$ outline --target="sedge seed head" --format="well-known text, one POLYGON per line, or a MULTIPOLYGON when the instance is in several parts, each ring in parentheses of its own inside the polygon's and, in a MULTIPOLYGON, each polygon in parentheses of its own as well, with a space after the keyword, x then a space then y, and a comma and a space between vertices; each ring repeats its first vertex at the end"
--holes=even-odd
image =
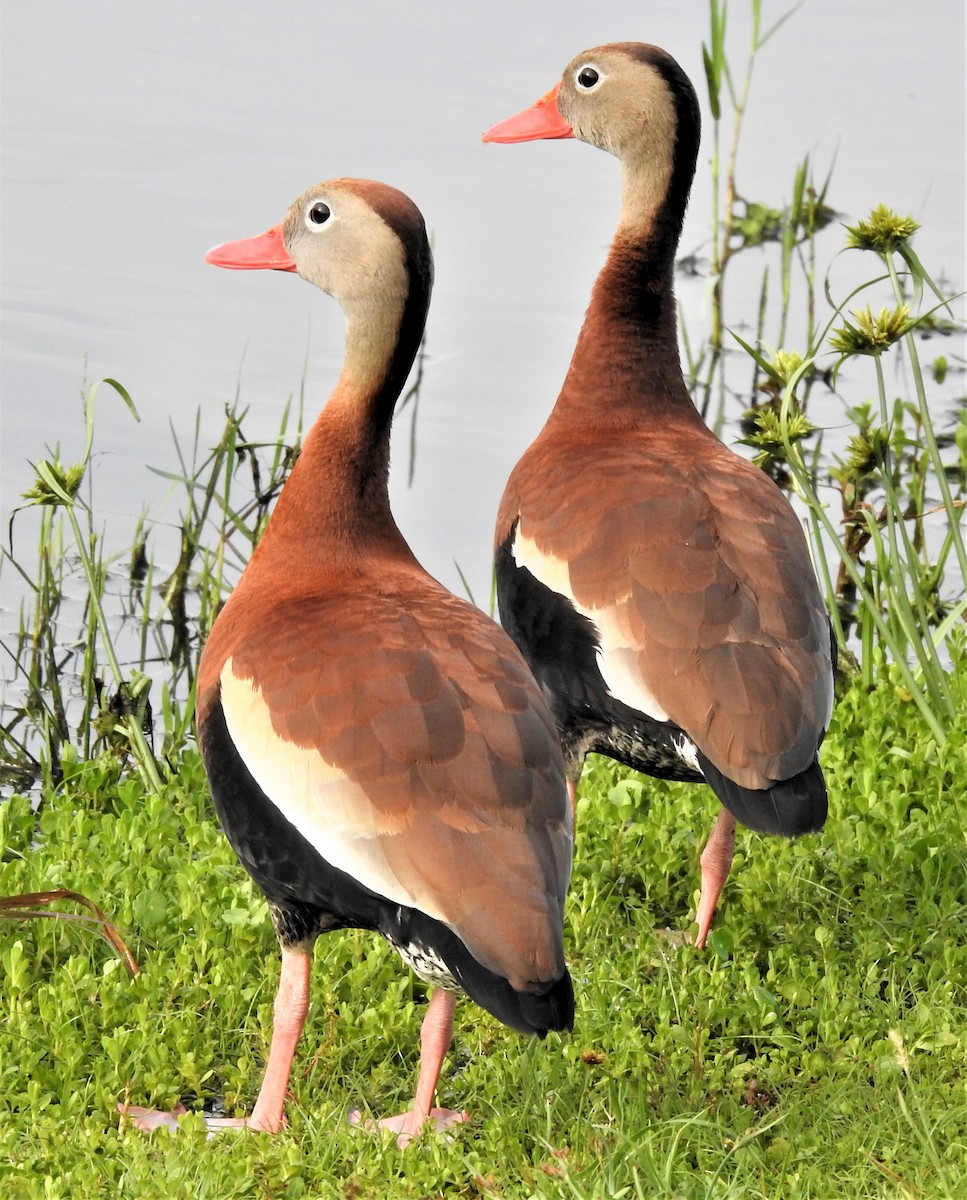
POLYGON ((829 344, 832 349, 845 356, 860 354, 876 355, 881 353, 907 333, 915 324, 910 318, 910 309, 908 305, 901 305, 892 309, 884 307, 876 317, 869 307, 851 313, 855 325, 847 321, 831 335, 829 344))
POLYGON ((59 459, 44 461, 41 465, 43 470, 38 472, 31 487, 22 493, 22 497, 31 504, 57 506, 64 504, 63 498, 50 484, 44 476, 45 471, 57 486, 73 500, 84 477, 85 469, 83 464, 64 466, 59 459))
POLYGON ((881 204, 870 213, 869 217, 861 221, 855 226, 847 226, 847 247, 870 250, 883 254, 889 254, 908 240, 919 228, 919 223, 909 216, 902 217, 887 206, 881 204))

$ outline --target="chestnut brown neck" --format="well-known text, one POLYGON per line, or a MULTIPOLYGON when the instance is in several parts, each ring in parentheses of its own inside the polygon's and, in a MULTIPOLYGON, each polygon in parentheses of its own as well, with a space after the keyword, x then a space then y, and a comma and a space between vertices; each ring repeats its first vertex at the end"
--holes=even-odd
POLYGON ((685 420, 698 419, 683 380, 678 349, 676 306, 673 287, 674 260, 680 224, 663 203, 641 222, 629 221, 625 211, 605 264, 594 285, 591 300, 554 414, 554 420, 593 422, 596 426, 617 428, 649 421, 656 412, 679 412, 685 420))

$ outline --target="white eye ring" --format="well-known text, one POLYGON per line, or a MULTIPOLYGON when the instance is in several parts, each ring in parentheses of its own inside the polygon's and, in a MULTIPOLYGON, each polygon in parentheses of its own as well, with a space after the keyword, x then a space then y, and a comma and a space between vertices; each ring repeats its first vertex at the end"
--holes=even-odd
POLYGON ((574 77, 576 86, 583 92, 588 92, 597 88, 606 77, 597 66, 592 63, 584 63, 577 70, 574 77))
POLYGON ((311 232, 316 232, 332 217, 332 210, 326 202, 320 199, 316 199, 308 204, 304 216, 305 225, 311 232))

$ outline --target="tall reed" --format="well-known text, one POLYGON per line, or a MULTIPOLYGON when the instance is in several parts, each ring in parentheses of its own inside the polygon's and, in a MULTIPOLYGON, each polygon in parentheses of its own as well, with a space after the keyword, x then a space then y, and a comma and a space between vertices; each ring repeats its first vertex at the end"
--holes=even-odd
MULTIPOLYGON (((100 530, 89 469, 94 439, 94 400, 100 384, 93 385, 84 396, 85 447, 79 462, 65 467, 58 452, 33 464, 36 479, 11 517, 7 546, 0 551, 0 567, 15 572, 26 589, 15 636, 0 640, 16 700, 4 704, 0 753, 1 782, 20 788, 37 777, 47 786, 60 781, 64 749, 71 747, 84 758, 103 753, 131 763, 151 790, 160 790, 191 736, 195 667, 202 644, 228 591, 244 566, 266 522, 274 499, 299 453, 303 403, 285 405, 277 437, 265 443, 248 442, 241 429, 247 414, 236 401, 227 407, 222 435, 212 450, 203 449, 198 417, 191 446, 185 447, 172 427, 176 469, 155 471, 183 492, 173 567, 160 578, 153 543, 168 533, 162 522, 140 517, 129 550, 108 556, 100 530), (37 563, 30 569, 13 550, 17 514, 28 506, 40 511, 37 563), (81 613, 66 602, 67 584, 80 575, 85 595, 81 613), (160 717, 160 746, 154 747, 155 728, 160 717), (64 684, 76 680, 69 698, 64 684)), ((100 381, 114 389, 137 419, 134 402, 120 383, 111 379, 100 381)))
POLYGON ((762 32, 760 0, 751 0, 751 38, 741 75, 732 66, 727 47, 727 0, 709 0, 710 36, 704 52, 709 103, 713 116, 712 304, 709 332, 700 342, 685 332, 686 364, 696 405, 721 428, 732 396, 743 404, 743 441, 755 449, 756 461, 799 500, 808 522, 817 572, 824 588, 837 640, 870 686, 882 663, 890 662, 940 741, 955 710, 947 670, 962 648, 967 571, 962 522, 967 483, 964 410, 955 431, 939 433, 935 424, 946 403, 943 368, 925 372, 917 344, 918 331, 963 334, 964 321, 955 319, 952 304, 924 268, 911 244, 918 223, 881 205, 846 231, 846 251, 836 250, 821 273, 818 236, 835 215, 828 203, 831 173, 817 186, 807 157, 795 166, 788 203, 776 206, 742 200, 738 180, 740 138, 752 72, 759 52, 792 12, 762 32), (770 251, 763 268, 754 337, 747 340, 733 331, 724 282, 728 265, 753 248, 770 251), (868 385, 854 379, 856 366, 872 363, 874 403, 840 398, 841 412, 853 431, 827 452, 823 430, 808 417, 810 394, 819 383, 837 396, 844 385, 851 396, 868 385), (841 297, 834 296, 829 269, 840 253, 862 251, 875 260, 866 280, 841 297), (753 370, 747 384, 735 386, 732 378, 743 366, 728 354, 728 332, 753 370), (875 317, 867 298, 879 297, 887 284, 890 300, 875 317), (904 394, 891 393, 887 378, 908 383, 904 394), (732 116, 728 147, 724 152, 726 108, 732 116), (802 314, 802 330, 792 333, 792 313, 802 314), (886 356, 901 358, 887 376, 886 356))

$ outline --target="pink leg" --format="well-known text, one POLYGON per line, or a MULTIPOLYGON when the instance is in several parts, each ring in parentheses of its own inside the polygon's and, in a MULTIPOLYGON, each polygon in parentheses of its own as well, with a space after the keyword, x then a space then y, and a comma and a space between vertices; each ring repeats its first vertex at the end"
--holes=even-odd
POLYGON ((700 859, 702 874, 700 897, 696 918, 698 924, 697 947, 704 948, 721 891, 729 874, 734 852, 736 820, 723 806, 700 859))
MULTIPOLYGON (((443 1061, 452 1040, 453 1019, 457 997, 454 993, 437 988, 433 991, 421 1029, 421 1049, 419 1073, 415 1097, 411 1108, 405 1113, 398 1116, 379 1120, 377 1126, 397 1133, 397 1144, 403 1149, 415 1138, 427 1122, 432 1122, 439 1130, 468 1119, 468 1112, 433 1108, 432 1103, 443 1061)), ((350 1115, 350 1123, 358 1125, 363 1123, 359 1111, 355 1110, 350 1115)))
MULTIPOLYGON (((283 948, 280 981, 274 1004, 274 1020, 269 1056, 259 1095, 251 1115, 246 1118, 206 1118, 206 1125, 211 1130, 240 1126, 273 1133, 279 1132, 284 1125, 283 1108, 292 1063, 308 1011, 311 952, 283 948)), ((163 1125, 177 1129, 177 1118, 186 1111, 180 1104, 170 1114, 134 1106, 118 1108, 127 1114, 137 1128, 148 1131, 163 1125)))
POLYGON ((571 817, 572 831, 573 833, 576 823, 576 782, 570 778, 567 783, 570 815, 571 817))
POLYGON ((308 1010, 311 953, 283 948, 279 989, 275 998, 273 1029, 268 1062, 260 1091, 252 1113, 246 1122, 249 1127, 274 1133, 279 1131, 284 1123, 283 1108, 293 1060, 304 1026, 308 1010))

